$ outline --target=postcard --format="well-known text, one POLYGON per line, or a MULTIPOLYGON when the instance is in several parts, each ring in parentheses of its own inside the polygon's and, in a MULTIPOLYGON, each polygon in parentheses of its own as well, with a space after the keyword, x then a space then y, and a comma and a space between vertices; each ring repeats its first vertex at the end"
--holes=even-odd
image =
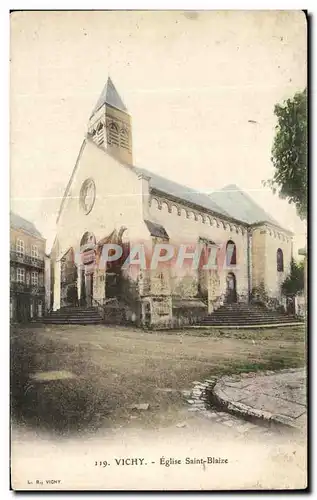
POLYGON ((10 98, 10 254, 11 488, 16 491, 185 491, 304 490, 308 486, 307 439, 307 15, 304 11, 183 10, 163 11, 39 11, 11 11, 10 98))

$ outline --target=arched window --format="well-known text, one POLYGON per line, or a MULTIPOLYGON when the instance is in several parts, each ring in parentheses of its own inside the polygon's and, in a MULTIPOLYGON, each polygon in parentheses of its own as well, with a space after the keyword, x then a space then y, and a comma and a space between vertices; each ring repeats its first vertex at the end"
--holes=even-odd
POLYGON ((230 240, 227 242, 226 249, 226 265, 229 266, 236 265, 237 261, 236 252, 236 246, 234 242, 235 241, 230 240))
POLYGON ((97 144, 101 146, 104 142, 104 133, 103 124, 101 123, 100 122, 97 128, 96 136, 96 140, 97 144))
POLYGON ((112 146, 113 145, 119 146, 119 130, 117 125, 115 122, 111 122, 109 125, 109 142, 112 146))
POLYGON ((208 264, 210 266, 215 266, 216 264, 216 257, 217 247, 215 243, 211 240, 210 240, 200 237, 199 240, 199 245, 201 248, 200 260, 199 265, 199 269, 201 269, 208 264))
POLYGON ((93 233, 89 232, 85 232, 81 239, 80 244, 80 246, 83 246, 88 244, 88 243, 92 245, 90 246, 94 246, 96 243, 96 239, 93 233))
POLYGON ((120 146, 124 148, 129 149, 129 137, 128 132, 126 129, 122 128, 120 132, 120 146))
POLYGON ((279 248, 277 251, 277 271, 279 272, 283 272, 284 270, 283 253, 283 251, 279 248))

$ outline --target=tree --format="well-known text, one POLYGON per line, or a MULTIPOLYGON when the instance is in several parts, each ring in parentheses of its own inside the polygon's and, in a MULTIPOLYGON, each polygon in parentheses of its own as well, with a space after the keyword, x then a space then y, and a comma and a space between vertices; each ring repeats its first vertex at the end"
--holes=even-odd
POLYGON ((290 273, 288 277, 284 281, 281 286, 282 292, 286 295, 295 295, 300 292, 304 291, 304 261, 298 263, 292 258, 290 268, 290 273))
POLYGON ((280 197, 286 199, 291 203, 295 204, 298 214, 301 219, 306 219, 307 209, 307 90, 296 93, 292 99, 288 99, 281 104, 275 105, 274 112, 277 118, 276 132, 272 149, 272 155, 271 160, 275 169, 273 178, 263 183, 272 188, 274 194, 277 191, 280 197))

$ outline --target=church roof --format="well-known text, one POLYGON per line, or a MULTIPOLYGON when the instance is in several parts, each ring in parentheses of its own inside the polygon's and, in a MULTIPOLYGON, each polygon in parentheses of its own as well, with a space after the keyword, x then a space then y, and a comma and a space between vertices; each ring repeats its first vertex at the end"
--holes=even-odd
POLYGON ((278 227, 283 228, 278 221, 277 221, 254 201, 250 196, 234 184, 226 186, 220 190, 208 195, 160 176, 143 168, 133 167, 135 171, 149 177, 150 188, 160 191, 169 195, 201 207, 228 218, 250 225, 266 222, 278 227))
POLYGON ((190 203, 197 205, 224 216, 237 219, 237 217, 231 215, 214 201, 206 194, 196 191, 189 187, 182 185, 142 168, 136 167, 132 167, 136 172, 144 175, 150 178, 149 182, 151 188, 167 194, 190 203))
POLYGON ((10 226, 16 229, 19 229, 25 231, 30 234, 40 238, 44 239, 40 232, 37 229, 33 223, 12 212, 10 212, 10 226))
POLYGON ((224 210, 233 217, 251 225, 264 221, 280 227, 280 224, 262 208, 247 194, 240 189, 236 184, 232 184, 226 186, 220 190, 209 195, 211 200, 219 205, 224 210))
POLYGON ((117 91, 110 77, 108 77, 107 83, 106 83, 100 96, 94 108, 91 117, 102 105, 107 104, 116 108, 123 111, 128 111, 117 91))
MULTIPOLYGON (((210 211, 221 217, 249 225, 267 222, 282 229, 284 228, 270 215, 263 209, 247 194, 234 184, 226 186, 219 191, 216 191, 208 195, 163 177, 144 168, 133 166, 120 162, 124 166, 139 175, 143 175, 149 179, 149 184, 150 188, 166 195, 210 211)), ((65 200, 74 176, 79 164, 80 158, 87 142, 100 150, 105 154, 110 154, 107 150, 99 146, 92 140, 87 137, 83 142, 82 146, 70 179, 65 191, 58 215, 57 223, 62 212, 65 200)), ((153 223, 146 221, 149 231, 153 230, 153 226, 149 227, 148 222, 153 223)), ((286 232, 292 234, 290 230, 286 232)))

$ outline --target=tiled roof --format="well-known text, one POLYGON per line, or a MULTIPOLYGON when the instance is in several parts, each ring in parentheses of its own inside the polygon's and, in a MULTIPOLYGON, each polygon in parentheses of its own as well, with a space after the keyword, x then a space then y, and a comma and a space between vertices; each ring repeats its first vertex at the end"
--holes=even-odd
POLYGON ((247 194, 241 190, 238 186, 232 184, 226 186, 219 191, 214 192, 210 195, 210 199, 233 217, 251 225, 256 223, 265 221, 277 226, 281 226, 278 222, 262 208, 247 194))
POLYGON ((33 235, 44 239, 40 232, 37 229, 33 223, 12 212, 10 212, 10 226, 19 229, 23 230, 33 235))
POLYGON ((198 192, 193 189, 160 176, 143 168, 135 167, 131 167, 138 173, 150 177, 150 187, 159 191, 175 197, 202 207, 224 216, 231 217, 229 214, 216 203, 206 194, 198 192))
POLYGON ((159 191, 199 206, 220 215, 251 225, 261 222, 267 222, 282 228, 281 224, 256 203, 250 196, 234 184, 226 186, 219 191, 214 192, 209 195, 199 192, 153 173, 143 168, 136 167, 132 167, 137 173, 142 174, 149 178, 150 188, 155 189, 159 191))

